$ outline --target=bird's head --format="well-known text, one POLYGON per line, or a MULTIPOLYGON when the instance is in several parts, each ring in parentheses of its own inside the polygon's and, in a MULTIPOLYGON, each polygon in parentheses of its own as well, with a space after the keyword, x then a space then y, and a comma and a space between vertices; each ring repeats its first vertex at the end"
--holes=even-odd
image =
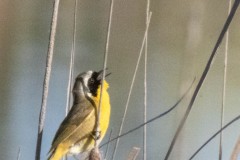
MULTIPOLYGON (((80 92, 84 94, 86 94, 90 97, 92 96, 96 97, 97 95, 97 91, 100 86, 102 83, 103 74, 103 70, 98 71, 100 72, 92 71, 90 71, 84 72, 78 75, 75 82, 74 89, 72 90, 80 92)), ((110 74, 106 74, 105 77, 111 74, 109 73, 110 74)))

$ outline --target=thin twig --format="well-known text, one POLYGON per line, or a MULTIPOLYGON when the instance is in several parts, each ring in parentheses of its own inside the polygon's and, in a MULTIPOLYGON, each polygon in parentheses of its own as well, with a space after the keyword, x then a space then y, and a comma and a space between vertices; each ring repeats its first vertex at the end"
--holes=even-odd
POLYGON ((139 129, 147 124, 148 124, 160 118, 161 118, 169 113, 175 109, 178 105, 186 96, 192 87, 195 81, 195 78, 192 83, 186 91, 182 96, 173 106, 166 111, 150 119, 145 123, 141 124, 134 128, 129 130, 126 132, 114 138, 113 138, 109 141, 101 145, 100 148, 117 139, 127 135, 139 129))
MULTIPOLYGON (((221 114, 221 121, 220 123, 222 129, 224 122, 225 103, 226 95, 226 88, 227 74, 227 70, 228 54, 228 50, 229 34, 229 30, 227 30, 226 33, 225 49, 224 66, 223 83, 222 99, 221 114)), ((220 135, 219 150, 219 160, 222 160, 222 142, 223 136, 221 131, 220 135)), ((231 0, 229 0, 228 15, 230 14, 231 6, 231 0)))
POLYGON ((75 0, 74 9, 74 16, 73 33, 72 46, 71 50, 71 54, 69 68, 69 76, 68 81, 67 94, 66 111, 66 116, 71 108, 71 102, 70 104, 71 98, 71 91, 73 82, 74 68, 75 51, 76 37, 76 30, 77 18, 77 14, 78 0, 75 0))
POLYGON ((21 147, 19 147, 17 156, 17 160, 20 160, 21 152, 21 147))
MULTIPOLYGON (((109 144, 108 142, 107 146, 104 158, 104 160, 106 160, 108 154, 109 148, 109 144)), ((111 128, 108 141, 110 141, 110 140, 112 137, 112 128, 111 128)))
POLYGON ((240 115, 239 115, 233 119, 225 125, 212 136, 202 145, 201 144, 201 148, 200 146, 198 150, 197 148, 197 151, 193 153, 193 155, 188 159, 191 160, 202 150, 200 149, 202 149, 212 140, 219 134, 228 127, 232 125, 232 124, 240 119, 240 115))
MULTIPOLYGON (((74 15, 73 30, 73 34, 72 45, 70 57, 69 70, 68 84, 67 89, 67 95, 66 106, 65 115, 66 117, 71 108, 71 93, 73 82, 74 67, 75 53, 76 36, 76 30, 77 16, 77 12, 78 0, 75 0, 74 9, 74 15)), ((68 160, 67 155, 65 156, 65 160, 68 160)))
POLYGON ((164 160, 168 160, 170 154, 180 133, 180 132, 185 124, 186 121, 194 103, 200 89, 207 75, 217 51, 218 48, 221 43, 224 36, 229 26, 236 11, 238 7, 239 3, 240 0, 235 0, 233 7, 226 21, 222 30, 216 43, 208 61, 198 83, 193 95, 185 113, 182 119, 181 120, 176 132, 171 143, 164 160))
POLYGON ((45 76, 43 84, 43 88, 42 99, 41 107, 39 116, 38 133, 36 149, 36 153, 35 158, 36 160, 40 160, 41 147, 43 131, 44 123, 45 122, 46 108, 48 93, 50 77, 52 62, 53 54, 55 39, 57 23, 58 11, 59 5, 59 1, 61 0, 55 0, 54 3, 53 13, 51 25, 50 37, 48 49, 46 66, 45 71, 45 76))
MULTIPOLYGON (((148 46, 148 31, 147 33, 145 43, 145 57, 144 74, 144 116, 143 114, 144 118, 144 123, 146 123, 147 119, 147 62, 148 46)), ((147 125, 144 125, 143 142, 143 160, 146 160, 147 156, 147 151, 146 153, 147 147, 146 148, 147 144, 147 125)), ((150 5, 150 0, 147 0, 146 15, 146 27, 148 24, 149 11, 150 5)))
MULTIPOLYGON (((101 87, 100 98, 98 108, 98 113, 97 115, 95 133, 99 135, 94 135, 97 137, 99 137, 100 131, 100 124, 101 126, 100 121, 101 114, 102 98, 102 93, 103 91, 105 78, 107 65, 107 61, 109 49, 109 45, 111 29, 112 18, 113 8, 114 0, 111 0, 110 3, 110 10, 108 22, 107 35, 106 43, 105 48, 104 61, 103 65, 103 69, 102 82, 101 87)), ((95 141, 95 150, 97 150, 100 142, 100 138, 96 140, 95 141)))
MULTIPOLYGON (((124 121, 125 121, 125 117, 127 112, 130 99, 132 91, 132 90, 135 80, 136 75, 140 61, 144 46, 148 30, 151 18, 152 12, 150 12, 148 21, 144 35, 142 42, 141 48, 139 54, 137 62, 133 76, 129 92, 127 99, 127 101, 125 107, 124 113, 122 119, 119 131, 118 136, 121 135, 122 130, 124 121)), ((119 138, 118 138, 114 148, 114 151, 111 159, 114 160, 116 153, 119 141, 119 138)))

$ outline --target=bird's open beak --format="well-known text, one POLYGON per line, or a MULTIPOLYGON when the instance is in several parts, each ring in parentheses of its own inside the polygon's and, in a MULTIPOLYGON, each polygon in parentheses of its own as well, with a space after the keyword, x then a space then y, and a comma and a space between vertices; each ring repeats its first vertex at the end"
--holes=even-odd
MULTIPOLYGON (((98 80, 102 80, 103 74, 103 70, 100 70, 98 73, 97 81, 98 80)), ((106 73, 105 76, 106 77, 110 75, 112 73, 106 73)), ((104 69, 107 70, 107 69, 108 68, 104 69)))

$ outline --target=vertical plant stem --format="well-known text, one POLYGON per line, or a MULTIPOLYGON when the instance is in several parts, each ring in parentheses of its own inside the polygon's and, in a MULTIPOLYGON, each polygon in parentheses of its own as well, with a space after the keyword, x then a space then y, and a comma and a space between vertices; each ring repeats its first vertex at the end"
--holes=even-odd
MULTIPOLYGON (((228 54, 228 50, 229 34, 229 30, 227 30, 226 33, 225 51, 224 63, 224 67, 223 82, 223 84, 222 98, 221 115, 221 122, 220 124, 222 129, 224 122, 224 115, 225 109, 226 93, 226 88, 227 74, 227 70, 228 54)), ((222 132, 220 132, 220 136, 219 149, 219 160, 222 160, 222 142, 223 136, 222 132)), ((230 14, 231 6, 231 0, 229 0, 228 12, 228 16, 230 14)))
MULTIPOLYGON (((68 82, 67 91, 67 95, 66 108, 65 115, 66 117, 71 108, 71 93, 73 81, 74 69, 75 52, 76 36, 76 30, 77 16, 77 12, 78 0, 75 0, 74 9, 74 13, 73 30, 73 34, 72 45, 70 57, 69 72, 68 82)), ((67 160, 67 154, 65 157, 65 160, 67 160)))
POLYGON ((73 31, 73 35, 72 44, 70 60, 69 72, 68 85, 67 90, 67 94, 66 111, 66 116, 71 108, 71 91, 73 82, 74 68, 75 51, 76 37, 76 30, 77 16, 77 12, 78 0, 75 0, 74 9, 74 16, 73 31))
MULTIPOLYGON (((148 31, 147 33, 145 43, 145 58, 144 75, 144 123, 146 123, 147 119, 147 63, 148 41, 148 31)), ((147 158, 147 146, 146 148, 147 144, 147 125, 144 125, 143 142, 143 160, 146 160, 147 158)), ((150 0, 147 0, 146 17, 146 27, 148 24, 149 12, 150 4, 150 0)))
MULTIPOLYGON (((150 12, 147 25, 146 28, 142 42, 141 48, 139 54, 137 62, 133 76, 130 88, 128 95, 127 100, 125 107, 124 113, 122 119, 118 135, 119 136, 121 135, 123 126, 125 119, 128 108, 129 103, 133 87, 135 80, 136 75, 140 61, 142 54, 146 38, 150 22, 151 18, 152 12, 150 12)), ((119 139, 118 137, 114 148, 113 154, 111 160, 114 160, 116 153, 119 141, 119 139)))
MULTIPOLYGON (((100 133, 100 124, 101 126, 100 121, 101 114, 102 98, 102 93, 103 91, 105 78, 107 65, 107 61, 109 49, 109 44, 111 29, 112 18, 113 8, 114 0, 111 0, 110 3, 110 10, 108 22, 107 35, 106 43, 105 48, 104 60, 103 65, 103 71, 102 82, 101 86, 100 99, 98 109, 98 111, 96 123, 95 133, 98 134, 100 133)), ((99 139, 95 141, 95 149, 98 148, 100 141, 100 137, 99 139)), ((97 137, 100 135, 96 135, 97 137)))
POLYGON ((36 150, 35 160, 40 160, 41 148, 42 139, 44 123, 45 122, 46 108, 48 94, 50 77, 52 65, 53 52, 54 48, 55 39, 57 23, 58 12, 59 4, 60 0, 55 0, 54 3, 52 20, 51 25, 50 37, 48 49, 46 66, 45 71, 45 76, 43 84, 43 87, 42 100, 39 118, 38 131, 37 141, 36 150))

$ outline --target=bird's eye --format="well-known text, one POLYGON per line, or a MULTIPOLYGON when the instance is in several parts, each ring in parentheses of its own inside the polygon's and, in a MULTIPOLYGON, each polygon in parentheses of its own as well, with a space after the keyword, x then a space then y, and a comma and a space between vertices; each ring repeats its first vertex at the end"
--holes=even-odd
POLYGON ((89 81, 90 84, 93 84, 94 83, 94 79, 92 78, 90 78, 89 81))

